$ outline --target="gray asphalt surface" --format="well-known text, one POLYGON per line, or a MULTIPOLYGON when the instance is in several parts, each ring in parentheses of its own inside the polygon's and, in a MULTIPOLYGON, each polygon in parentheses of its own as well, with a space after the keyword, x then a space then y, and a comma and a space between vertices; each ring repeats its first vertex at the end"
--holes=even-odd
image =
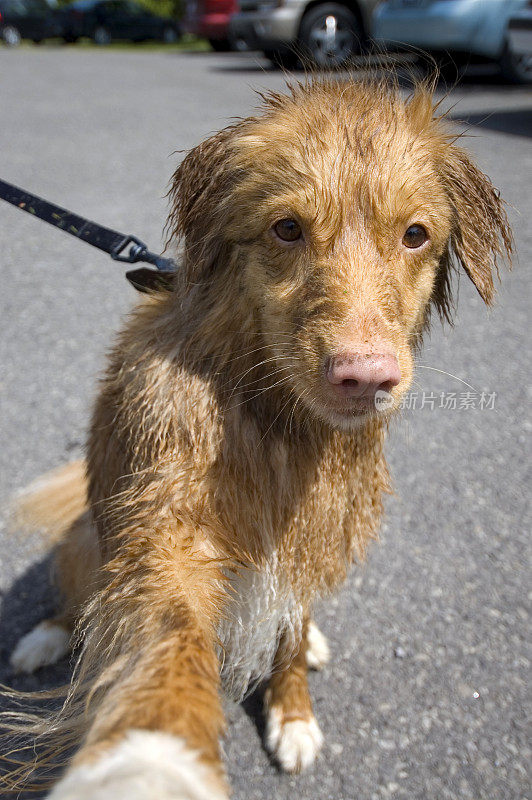
MULTIPOLYGON (((381 540, 336 599, 320 608, 317 618, 330 643, 334 660, 324 673, 310 677, 316 713, 326 738, 323 754, 312 771, 298 778, 281 775, 262 750, 259 704, 253 697, 242 707, 227 705, 230 727, 224 750, 236 800, 292 799, 307 800, 523 800, 530 797, 527 771, 530 760, 526 725, 529 617, 530 368, 530 302, 532 135, 532 92, 488 78, 471 76, 445 102, 455 118, 469 119, 469 137, 463 141, 509 201, 519 260, 512 275, 504 274, 497 307, 488 314, 466 279, 462 278, 456 328, 444 331, 437 322, 419 362, 417 391, 441 393, 471 391, 448 372, 483 392, 496 393, 494 409, 419 409, 407 412, 391 434, 388 450, 398 495, 389 501, 381 540)), ((166 184, 180 156, 171 152, 189 147, 254 106, 254 87, 280 88, 284 77, 254 56, 36 48, 0 51, 0 175, 95 220, 141 236, 154 249, 161 247, 166 184)), ((97 378, 110 337, 137 296, 124 280, 122 268, 92 249, 0 203, 1 384, 0 449, 2 502, 43 472, 79 455, 97 378)), ((0 586, 3 602, 0 624, 0 681, 24 690, 56 685, 70 674, 67 661, 27 679, 12 675, 7 658, 17 639, 51 609, 45 542, 1 529, 0 534, 0 586)))

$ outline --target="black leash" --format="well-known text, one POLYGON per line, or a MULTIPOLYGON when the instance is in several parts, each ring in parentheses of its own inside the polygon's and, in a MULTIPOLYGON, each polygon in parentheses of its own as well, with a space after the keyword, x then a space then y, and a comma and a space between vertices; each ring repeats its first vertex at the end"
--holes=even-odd
POLYGON ((172 274, 178 268, 173 260, 150 252, 145 244, 135 236, 127 235, 102 226, 27 192, 16 186, 0 180, 0 198, 50 224, 109 254, 113 260, 129 264, 145 262, 155 266, 157 271, 145 268, 126 271, 126 277, 137 290, 145 292, 172 289, 172 274))

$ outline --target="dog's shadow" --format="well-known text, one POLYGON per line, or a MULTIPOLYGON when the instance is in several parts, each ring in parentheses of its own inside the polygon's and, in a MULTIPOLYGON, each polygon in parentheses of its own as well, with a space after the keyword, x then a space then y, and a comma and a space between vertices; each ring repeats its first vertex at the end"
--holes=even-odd
MULTIPOLYGON (((40 690, 54 688, 69 682, 72 670, 68 656, 52 666, 42 668, 30 675, 16 673, 11 666, 10 657, 17 643, 23 635, 29 632, 41 621, 54 615, 57 608, 57 595, 51 578, 54 555, 52 550, 32 564, 15 580, 7 590, 0 592, 1 605, 0 616, 0 682, 5 687, 24 692, 36 692, 40 690)), ((4 700, 0 699, 1 707, 4 707, 4 700)))
MULTIPOLYGON (((257 734, 258 740, 264 754, 273 768, 282 774, 282 770, 274 756, 268 749, 266 743, 266 720, 264 710, 264 698, 267 687, 267 681, 260 684, 238 704, 255 729, 257 734)), ((229 712, 228 717, 230 722, 234 712, 229 712)))
MULTIPOLYGON (((55 665, 41 668, 32 674, 16 674, 10 663, 10 657, 20 638, 30 631, 42 620, 54 615, 57 607, 57 595, 51 579, 54 552, 49 552, 32 564, 15 580, 7 590, 0 592, 1 609, 0 614, 0 712, 35 713, 40 717, 60 708, 62 696, 54 697, 38 694, 44 690, 52 690, 67 686, 71 679, 72 667, 68 655, 55 665)), ((0 733, 0 787, 3 780, 12 769, 18 770, 25 761, 30 766, 35 750, 32 742, 24 733, 18 734, 10 717, 4 717, 7 728, 0 733)), ((46 781, 53 775, 57 765, 51 761, 46 772, 33 774, 31 780, 46 781)), ((16 796, 21 800, 28 800, 36 797, 34 789, 23 790, 18 788, 16 796)), ((24 725, 29 719, 25 717, 18 720, 24 725)), ((45 793, 45 782, 41 789, 45 793)))
POLYGON ((265 684, 258 687, 240 703, 241 706, 248 717, 254 725, 260 738, 264 749, 265 731, 265 721, 263 709, 264 699, 264 695, 266 688, 265 684))

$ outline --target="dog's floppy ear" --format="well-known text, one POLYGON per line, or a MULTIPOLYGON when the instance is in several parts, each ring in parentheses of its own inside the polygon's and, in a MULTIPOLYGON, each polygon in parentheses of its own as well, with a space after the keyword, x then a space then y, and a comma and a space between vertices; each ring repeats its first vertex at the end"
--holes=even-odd
POLYGON ((197 278, 208 268, 212 268, 219 258, 224 243, 225 213, 229 191, 234 182, 235 172, 229 146, 238 126, 231 126, 211 137, 190 151, 174 173, 169 194, 171 209, 166 225, 167 243, 179 238, 184 242, 185 272, 189 279, 197 278))
POLYGON ((445 317, 449 317, 449 272, 453 259, 462 266, 487 305, 491 305, 495 293, 493 271, 497 269, 497 261, 501 256, 510 259, 513 247, 512 236, 504 206, 499 194, 489 179, 471 161, 465 151, 457 147, 449 146, 444 166, 444 178, 453 213, 453 224, 448 252, 444 255, 435 301, 439 311, 445 317))

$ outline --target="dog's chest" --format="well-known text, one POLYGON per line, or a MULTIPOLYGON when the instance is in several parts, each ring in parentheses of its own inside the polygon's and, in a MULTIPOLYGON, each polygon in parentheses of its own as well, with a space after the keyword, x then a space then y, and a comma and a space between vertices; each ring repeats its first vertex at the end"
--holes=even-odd
POLYGON ((225 692, 235 700, 239 700, 255 685, 270 674, 281 634, 294 649, 300 640, 302 625, 302 609, 289 586, 284 585, 277 569, 277 559, 275 555, 261 570, 246 569, 231 577, 230 600, 225 615, 218 628, 222 683, 225 692))

